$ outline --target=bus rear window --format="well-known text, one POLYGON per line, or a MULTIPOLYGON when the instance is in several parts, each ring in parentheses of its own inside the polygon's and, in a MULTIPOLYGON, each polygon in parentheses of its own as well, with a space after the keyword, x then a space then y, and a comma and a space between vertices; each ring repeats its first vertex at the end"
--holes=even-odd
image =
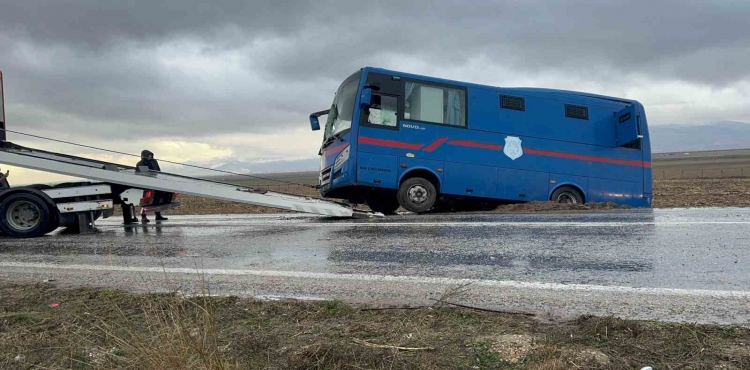
POLYGON ((466 98, 464 90, 443 87, 413 82, 406 82, 405 87, 405 100, 404 119, 433 123, 465 127, 466 125, 466 98))

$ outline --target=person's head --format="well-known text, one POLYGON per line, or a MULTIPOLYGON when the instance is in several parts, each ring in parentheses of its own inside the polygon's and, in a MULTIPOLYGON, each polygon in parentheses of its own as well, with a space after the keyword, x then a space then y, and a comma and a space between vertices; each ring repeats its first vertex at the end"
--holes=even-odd
POLYGON ((141 158, 146 159, 153 159, 153 153, 148 150, 143 150, 141 153, 141 158))

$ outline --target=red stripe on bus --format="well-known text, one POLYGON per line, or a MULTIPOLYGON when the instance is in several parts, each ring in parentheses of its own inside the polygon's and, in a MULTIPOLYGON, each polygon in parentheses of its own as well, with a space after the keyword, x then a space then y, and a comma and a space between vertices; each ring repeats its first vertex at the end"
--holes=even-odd
POLYGON ((454 145, 472 147, 488 149, 499 150, 503 149, 503 145, 481 143, 472 141, 464 140, 452 140, 448 142, 450 145, 454 145))
POLYGON ((340 152, 348 146, 350 144, 344 143, 334 147, 328 148, 324 151, 324 155, 328 155, 335 154, 340 152))
POLYGON ((418 150, 423 147, 423 144, 415 144, 402 142, 391 140, 378 139, 359 136, 357 141, 362 144, 381 146, 407 149, 418 150))
POLYGON ((587 156, 567 153, 550 151, 541 150, 529 148, 523 148, 524 153, 538 155, 571 159, 599 162, 642 167, 650 167, 650 163, 637 160, 624 160, 601 157, 587 156))
MULTIPOLYGON (((638 160, 625 160, 602 157, 589 156, 560 152, 541 150, 530 148, 523 148, 524 154, 529 154, 553 157, 615 164, 651 168, 651 162, 647 162, 638 160)), ((358 139, 359 143, 373 145, 407 149, 418 150, 424 146, 423 144, 414 144, 391 140, 387 140, 371 138, 360 136, 358 139)), ((452 145, 481 148, 495 150, 502 150, 504 146, 497 144, 490 144, 477 142, 466 140, 451 140, 447 143, 452 145)), ((423 150, 427 151, 432 151, 444 143, 449 138, 440 138, 432 143, 423 150)))
POLYGON ((448 140, 448 137, 444 137, 436 140, 434 142, 424 149, 424 151, 430 152, 432 151, 441 145, 446 141, 448 140))

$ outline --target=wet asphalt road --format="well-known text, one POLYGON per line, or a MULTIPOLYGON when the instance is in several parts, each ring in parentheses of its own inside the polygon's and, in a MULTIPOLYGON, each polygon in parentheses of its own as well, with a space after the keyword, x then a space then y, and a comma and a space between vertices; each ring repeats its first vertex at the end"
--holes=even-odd
POLYGON ((175 216, 165 223, 125 228, 115 218, 98 222, 99 233, 86 235, 66 235, 60 232, 43 238, 24 240, 0 239, 0 280, 34 282, 50 279, 63 286, 95 285, 137 290, 194 289, 201 277, 209 280, 212 293, 262 297, 335 298, 355 302, 383 304, 428 304, 460 287, 461 294, 447 294, 452 301, 493 309, 515 310, 568 317, 584 314, 611 315, 637 319, 750 324, 750 209, 685 209, 539 214, 474 214, 421 216, 409 215, 377 219, 339 220, 293 215, 237 216, 175 216))

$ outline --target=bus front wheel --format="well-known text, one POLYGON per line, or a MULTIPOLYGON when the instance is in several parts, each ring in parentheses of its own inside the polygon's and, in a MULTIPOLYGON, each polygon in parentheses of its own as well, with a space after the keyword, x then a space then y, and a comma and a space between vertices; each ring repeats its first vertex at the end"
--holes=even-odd
POLYGON ((419 213, 425 212, 433 208, 437 198, 437 191, 435 185, 429 180, 419 177, 413 177, 404 181, 399 188, 398 193, 398 201, 401 206, 407 210, 412 212, 419 213))

